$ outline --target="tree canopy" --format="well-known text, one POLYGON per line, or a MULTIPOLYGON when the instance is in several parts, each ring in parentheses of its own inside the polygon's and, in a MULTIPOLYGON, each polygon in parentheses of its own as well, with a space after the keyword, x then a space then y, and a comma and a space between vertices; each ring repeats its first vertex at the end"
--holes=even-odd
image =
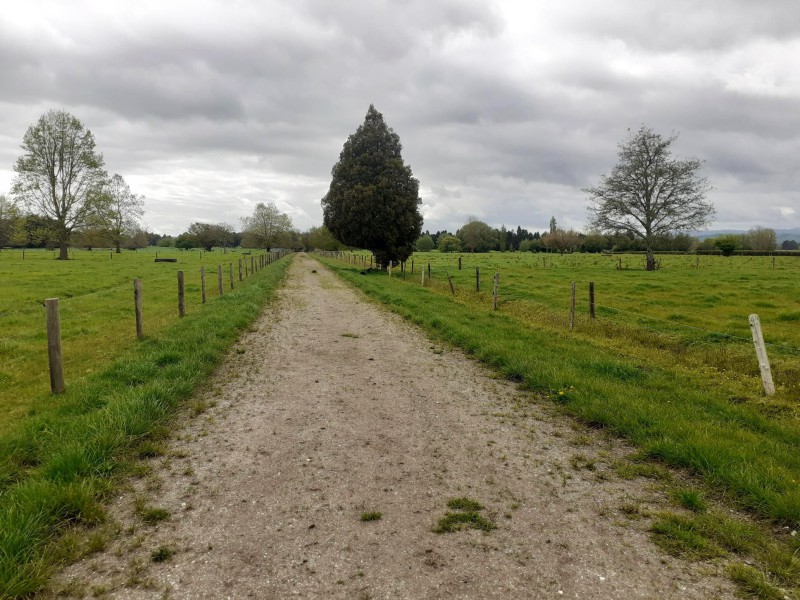
POLYGON ((457 231, 456 235, 461 241, 463 248, 467 249, 471 252, 487 252, 495 249, 498 245, 498 232, 484 222, 477 220, 471 220, 457 231))
POLYGON ((293 229, 292 219, 286 214, 280 211, 272 201, 267 203, 258 203, 250 216, 242 219, 244 239, 243 244, 247 247, 269 248, 278 245, 278 241, 293 229))
POLYGON ((606 233, 626 233, 644 240, 647 252, 647 270, 654 270, 656 265, 653 253, 654 242, 657 236, 676 232, 703 228, 714 214, 714 206, 704 200, 710 187, 706 179, 698 174, 701 167, 700 161, 694 158, 679 160, 671 158, 671 145, 677 138, 676 134, 665 138, 643 125, 638 132, 630 134, 627 140, 619 144, 618 161, 609 175, 604 175, 597 186, 584 189, 589 195, 590 228, 606 233))
POLYGON ((396 262, 405 261, 413 251, 414 243, 420 235, 423 221, 420 213, 419 182, 413 176, 410 167, 404 164, 401 154, 402 147, 398 135, 386 125, 382 115, 370 104, 363 124, 345 142, 338 161, 332 168, 332 179, 329 190, 322 200, 324 224, 337 239, 345 245, 366 248, 374 253, 379 264, 386 265, 390 260, 396 262))
POLYGON ((39 214, 52 220, 54 237, 60 248, 60 259, 67 259, 69 242, 72 232, 84 227, 97 212, 104 210, 102 189, 107 179, 102 154, 96 152, 94 135, 76 117, 63 110, 51 110, 41 116, 37 122, 29 127, 23 138, 22 148, 24 153, 15 163, 14 170, 17 174, 13 185, 13 193, 25 204, 39 214))

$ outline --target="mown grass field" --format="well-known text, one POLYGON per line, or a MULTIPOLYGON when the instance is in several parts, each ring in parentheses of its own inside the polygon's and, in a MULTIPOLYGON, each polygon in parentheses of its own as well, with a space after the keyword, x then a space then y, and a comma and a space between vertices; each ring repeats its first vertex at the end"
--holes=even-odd
POLYGON ((55 252, 39 250, 14 250, 0 251, 0 432, 27 411, 31 399, 49 390, 44 299, 59 297, 66 386, 72 385, 101 370, 136 343, 136 335, 133 296, 133 278, 142 278, 144 325, 145 335, 155 335, 178 320, 177 271, 184 271, 187 315, 202 311, 200 270, 206 268, 207 303, 218 298, 217 265, 223 265, 223 293, 230 293, 229 268, 233 264, 235 285, 239 285, 237 261, 251 258, 240 251, 224 253, 149 248, 115 254, 105 250, 73 250, 69 261, 54 260, 55 252), (178 258, 177 263, 154 263, 156 253, 163 258, 178 258))
MULTIPOLYGON (((730 518, 725 511, 713 515, 665 516, 655 523, 652 531, 670 552, 690 556, 718 556, 729 552, 751 557, 732 564, 730 576, 751 597, 784 598, 783 589, 800 590, 800 402, 800 303, 796 290, 800 274, 800 258, 778 258, 773 270, 771 258, 700 257, 667 256, 658 272, 644 272, 641 256, 622 256, 622 271, 616 268, 617 256, 507 254, 463 255, 461 272, 456 254, 414 254, 414 275, 409 260, 404 277, 396 267, 390 279, 384 271, 363 273, 359 258, 321 259, 336 272, 374 298, 435 336, 459 347, 590 426, 603 428, 637 445, 640 459, 681 469, 723 502, 748 511, 780 532, 773 545, 764 542, 763 531, 730 518), (749 329, 748 314, 760 314, 778 392, 769 399, 764 393, 749 329), (574 330, 568 329, 572 281, 579 291, 574 330), (588 317, 588 282, 596 283, 597 319, 588 317), (492 277, 499 271, 499 308, 492 310, 492 277), (420 269, 430 264, 433 279, 421 287, 420 269), (481 270, 481 292, 476 292, 475 267, 481 270), (455 291, 453 296, 446 274, 450 275, 455 291)), ((689 510, 703 511, 685 503, 689 510)))
POLYGON ((97 548, 97 543, 67 534, 73 525, 93 525, 104 521, 103 501, 113 492, 118 477, 134 467, 137 456, 148 456, 169 433, 167 425, 175 410, 210 374, 243 329, 256 318, 284 276, 289 259, 278 260, 240 283, 236 272, 235 290, 231 291, 227 271, 223 297, 216 297, 216 264, 233 262, 238 271, 238 255, 204 254, 202 262, 214 275, 208 278, 208 302, 203 306, 200 296, 200 253, 177 253, 179 263, 153 263, 154 254, 138 253, 115 255, 76 252, 74 261, 56 262, 49 253, 33 256, 26 251, 24 267, 8 259, 15 253, 3 253, 2 335, 3 339, 2 426, 0 433, 0 598, 21 598, 43 586, 53 566, 97 548), (61 313, 67 392, 56 397, 49 394, 44 341, 41 300, 53 296, 67 299, 61 313), (144 291, 145 339, 135 340, 132 277, 142 277, 144 291), (185 270, 187 316, 180 320, 177 315, 177 269, 185 270), (8 356, 25 358, 9 366, 8 356))

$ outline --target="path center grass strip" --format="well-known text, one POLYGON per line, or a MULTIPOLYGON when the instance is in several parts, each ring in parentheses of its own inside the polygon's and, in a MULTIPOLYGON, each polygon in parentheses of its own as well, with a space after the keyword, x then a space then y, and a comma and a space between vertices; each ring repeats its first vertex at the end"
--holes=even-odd
POLYGON ((532 391, 539 392, 563 404, 567 411, 588 424, 605 427, 637 444, 646 456, 694 472, 711 484, 727 491, 739 504, 760 515, 796 528, 800 523, 800 424, 796 419, 766 416, 753 405, 732 403, 726 393, 709 382, 704 386, 698 378, 662 366, 642 367, 585 340, 577 340, 522 324, 509 315, 458 303, 444 295, 376 272, 361 276, 357 267, 326 259, 320 259, 343 278, 435 336, 461 348, 532 391))
POLYGON ((133 449, 155 437, 181 401, 189 397, 210 375, 244 328, 255 320, 284 277, 290 259, 284 259, 270 265, 236 289, 173 325, 161 334, 144 340, 103 372, 89 378, 84 384, 71 386, 63 396, 44 395, 35 401, 28 417, 19 421, 13 430, 0 438, 0 598, 17 598, 42 588, 60 553, 58 546, 59 533, 72 523, 92 523, 103 519, 100 503, 113 488, 113 479, 133 449))

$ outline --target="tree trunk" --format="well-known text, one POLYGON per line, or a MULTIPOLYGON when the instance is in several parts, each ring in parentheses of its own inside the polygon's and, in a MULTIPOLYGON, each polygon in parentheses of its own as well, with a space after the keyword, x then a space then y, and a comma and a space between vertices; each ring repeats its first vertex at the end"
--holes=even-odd
POLYGON ((60 242, 59 247, 59 260, 68 260, 68 243, 66 242, 60 242))
POLYGON ((652 271, 656 270, 656 264, 652 249, 648 247, 647 251, 646 264, 646 271, 652 271))
POLYGON ((121 252, 121 250, 119 242, 118 241, 115 245, 115 253, 120 254, 121 252))

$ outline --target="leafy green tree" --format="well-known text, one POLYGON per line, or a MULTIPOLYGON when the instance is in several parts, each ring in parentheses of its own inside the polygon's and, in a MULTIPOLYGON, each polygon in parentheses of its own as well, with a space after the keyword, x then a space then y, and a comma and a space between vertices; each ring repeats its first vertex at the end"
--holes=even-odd
POLYGON ((713 242, 716 247, 722 252, 723 256, 730 256, 734 254, 736 250, 742 248, 742 238, 738 235, 731 234, 729 235, 724 235, 714 238, 713 242))
POLYGON ((53 234, 60 250, 59 259, 66 261, 71 234, 82 228, 96 215, 105 210, 103 188, 107 178, 102 155, 96 152, 94 135, 75 117, 63 110, 51 110, 40 117, 36 123, 28 128, 23 138, 22 148, 25 152, 13 165, 16 176, 13 186, 13 194, 35 212, 53 221, 53 234))
POLYGON ((20 212, 16 204, 4 195, 0 194, 0 248, 7 246, 12 243, 13 234, 21 217, 20 212))
POLYGON ((339 241, 346 245, 368 249, 373 252, 379 264, 386 265, 389 261, 398 262, 405 261, 413 251, 413 245, 421 233, 423 219, 419 211, 419 181, 413 177, 410 167, 404 164, 401 154, 402 147, 398 135, 386 125, 382 115, 370 104, 363 124, 345 142, 338 161, 332 169, 332 179, 329 190, 322 200, 324 224, 339 241))
POLYGON ((415 244, 416 250, 420 252, 428 252, 434 249, 435 246, 433 238, 429 235, 421 235, 417 240, 415 244))
POLYGON ((487 252, 494 249, 498 246, 497 232, 484 222, 476 220, 472 220, 458 230, 456 235, 461 241, 463 248, 467 249, 471 252, 487 252))
POLYGON ((252 215, 242 219, 244 230, 244 239, 243 243, 246 247, 269 248, 277 245, 278 238, 283 234, 292 231, 293 225, 291 218, 286 214, 280 211, 273 202, 257 204, 252 215))
POLYGON ((698 159, 675 160, 671 156, 670 147, 677 137, 673 135, 666 139, 643 125, 638 132, 630 134, 627 140, 619 145, 618 162, 608 175, 604 175, 597 186, 584 189, 589 195, 590 227, 599 231, 610 233, 625 233, 643 240, 647 251, 646 270, 654 270, 656 266, 653 250, 656 237, 667 233, 703 228, 714 213, 713 205, 705 201, 705 194, 710 188, 706 179, 698 175, 701 165, 698 159))
POLYGON ((445 253, 450 252, 460 252, 462 248, 461 245, 461 241, 458 237, 448 234, 443 234, 439 236, 438 245, 438 250, 445 253))
POLYGON ((179 237, 176 243, 176 247, 201 247, 206 251, 210 251, 216 246, 228 247, 235 233, 230 225, 224 223, 216 224, 212 224, 197 222, 191 224, 186 233, 179 237), (183 243, 183 239, 188 239, 192 241, 194 245, 190 246, 183 243), (182 242, 180 246, 178 245, 178 241, 182 242))
POLYGON ((784 240, 781 245, 781 249, 784 250, 798 250, 798 242, 794 240, 784 240))
POLYGON ((144 214, 144 198, 132 192, 122 176, 115 173, 111 178, 104 190, 107 200, 107 210, 103 216, 108 236, 115 249, 115 253, 120 253, 123 243, 138 233, 139 229, 138 219, 144 214))
POLYGON ((580 235, 572 229, 569 230, 557 229, 546 234, 542 238, 542 242, 546 248, 558 251, 561 255, 565 252, 572 252, 580 248, 582 241, 580 235))
POLYGON ((610 248, 610 241, 606 236, 596 233, 590 233, 584 238, 582 246, 583 251, 590 253, 599 253, 610 248))
POLYGON ((313 227, 302 236, 304 240, 304 245, 309 249, 315 249, 329 251, 339 250, 341 246, 339 242, 335 239, 325 225, 317 227, 313 227))

